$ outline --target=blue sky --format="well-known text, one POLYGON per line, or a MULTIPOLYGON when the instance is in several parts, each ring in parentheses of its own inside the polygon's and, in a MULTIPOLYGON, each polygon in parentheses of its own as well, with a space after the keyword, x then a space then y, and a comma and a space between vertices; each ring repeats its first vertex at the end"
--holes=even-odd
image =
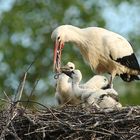
POLYGON ((139 16, 140 10, 140 5, 136 3, 133 5, 127 2, 123 2, 117 7, 113 6, 111 3, 107 3, 105 7, 104 6, 103 11, 102 13, 105 18, 107 25, 106 23, 106 28, 107 28, 114 31, 126 36, 127 36, 128 33, 133 32, 136 34, 140 35, 140 14, 139 16))
POLYGON ((4 12, 9 11, 12 7, 15 1, 16 0, 0 0, 0 17, 3 11, 4 12))

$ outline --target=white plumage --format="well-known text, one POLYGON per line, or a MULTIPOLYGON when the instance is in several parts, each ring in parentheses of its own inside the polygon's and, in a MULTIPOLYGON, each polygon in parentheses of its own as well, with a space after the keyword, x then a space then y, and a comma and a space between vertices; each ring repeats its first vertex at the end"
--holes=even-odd
MULTIPOLYGON (((96 105, 97 107, 104 108, 119 108, 123 106, 117 101, 117 100, 112 97, 115 96, 113 95, 117 96, 116 94, 117 92, 115 91, 115 94, 114 93, 114 92, 110 93, 106 92, 106 90, 102 90, 102 89, 95 90, 87 88, 82 88, 79 86, 80 80, 81 82, 82 75, 80 71, 79 70, 75 70, 72 72, 70 72, 72 80, 72 91, 79 100, 81 100, 81 102, 86 103, 90 105, 96 105)), ((114 90, 113 88, 112 91, 114 90)))
POLYGON ((85 83, 83 84, 78 85, 82 88, 87 88, 95 90, 103 88, 102 89, 109 87, 109 83, 108 79, 104 76, 98 75, 96 75, 94 76, 85 83))
MULTIPOLYGON (((61 105, 66 103, 71 104, 76 104, 80 103, 78 99, 77 100, 74 94, 73 94, 71 81, 69 81, 69 76, 65 75, 67 74, 61 73, 58 78, 57 81, 55 96, 55 97, 58 102, 58 104, 62 104, 61 105)), ((75 69, 75 65, 73 63, 69 62, 68 62, 65 67, 68 67, 70 72, 70 70, 73 70, 75 69)))
POLYGON ((129 82, 133 80, 139 80, 138 76, 140 72, 140 68, 137 60, 135 56, 132 48, 128 41, 123 37, 118 34, 102 28, 96 27, 90 27, 81 29, 77 27, 75 27, 71 25, 62 25, 55 29, 52 34, 51 37, 55 41, 54 62, 54 66, 57 72, 58 70, 58 62, 60 58, 61 60, 61 51, 64 46, 65 41, 66 42, 71 42, 75 43, 77 48, 79 48, 82 55, 87 62, 88 62, 92 69, 94 69, 99 73, 104 73, 106 72, 111 74, 110 85, 112 81, 116 75, 118 75, 125 81, 129 82), (59 58, 58 59, 58 54, 60 54, 59 58))
MULTIPOLYGON (((56 99, 58 102, 58 104, 66 104, 64 103, 73 104, 79 104, 81 101, 78 99, 77 98, 74 93, 72 89, 72 84, 70 79, 66 74, 62 73, 58 76, 57 83, 55 95, 56 99)), ((79 87, 83 89, 90 89, 95 91, 99 89, 106 88, 108 87, 109 82, 107 78, 103 76, 97 75, 94 76, 89 80, 85 83, 84 84, 80 84, 79 87)), ((75 67, 74 63, 70 62, 68 62, 65 66, 61 67, 61 70, 66 72, 70 72, 74 70, 75 68, 75 67)), ((107 92, 112 94, 113 92, 115 96, 117 96, 117 92, 114 91, 116 90, 110 89, 106 89, 107 92)), ((82 79, 82 74, 81 77, 78 78, 82 79)))
MULTIPOLYGON (((108 79, 104 76, 98 75, 96 75, 94 76, 88 80, 88 81, 83 84, 80 84, 80 87, 83 88, 88 88, 96 90, 97 89, 105 88, 109 87, 109 83, 108 79)), ((65 73, 68 72, 69 74, 69 71, 75 70, 75 64, 71 62, 68 62, 65 66, 61 67, 61 71, 65 71, 65 73)), ((82 77, 81 78, 82 80, 82 77)))

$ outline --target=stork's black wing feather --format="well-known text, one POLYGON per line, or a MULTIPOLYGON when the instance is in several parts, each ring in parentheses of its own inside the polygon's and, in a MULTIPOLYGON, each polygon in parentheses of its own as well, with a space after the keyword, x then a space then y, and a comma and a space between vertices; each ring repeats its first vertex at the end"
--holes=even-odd
POLYGON ((122 58, 118 58, 116 61, 125 66, 132 69, 136 70, 140 70, 140 67, 136 57, 134 53, 128 56, 126 56, 122 58))
POLYGON ((135 75, 129 75, 126 73, 122 73, 124 74, 120 74, 120 76, 124 81, 129 82, 133 81, 134 80, 140 80, 139 76, 135 75))
MULTIPOLYGON (((113 60, 129 68, 140 71, 140 67, 137 59, 134 53, 130 54, 132 55, 121 57, 123 58, 118 58, 117 60, 113 60)), ((110 55, 111 59, 112 59, 112 58, 110 55)))
MULTIPOLYGON (((121 64, 124 66, 125 66, 131 69, 140 71, 140 67, 137 59, 134 53, 130 54, 132 55, 121 57, 123 58, 119 58, 116 60, 114 60, 112 56, 110 54, 110 58, 115 61, 121 64)), ((136 75, 130 75, 126 73, 121 74, 120 76, 124 81, 129 82, 133 81, 134 80, 140 80, 140 78, 136 75)))

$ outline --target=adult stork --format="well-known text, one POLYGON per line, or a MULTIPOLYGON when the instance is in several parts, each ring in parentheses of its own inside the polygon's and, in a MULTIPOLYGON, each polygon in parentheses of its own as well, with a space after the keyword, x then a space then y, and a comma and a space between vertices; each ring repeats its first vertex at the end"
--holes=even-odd
POLYGON ((70 25, 64 25, 57 27, 52 33, 51 38, 55 41, 54 56, 54 69, 58 72, 60 68, 61 56, 61 52, 64 47, 65 42, 71 42, 75 43, 77 48, 79 48, 82 55, 89 64, 90 65, 92 69, 99 73, 104 73, 106 72, 111 74, 110 82, 110 86, 113 80, 116 75, 120 76, 124 81, 129 82, 135 80, 139 80, 140 68, 136 57, 130 44, 125 38, 118 34, 110 31, 103 28, 95 27, 90 27, 81 29, 77 27, 70 25))

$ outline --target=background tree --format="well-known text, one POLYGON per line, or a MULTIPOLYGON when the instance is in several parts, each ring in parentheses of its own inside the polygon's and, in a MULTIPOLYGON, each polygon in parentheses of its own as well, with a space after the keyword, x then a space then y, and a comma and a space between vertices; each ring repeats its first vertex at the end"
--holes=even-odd
MULTIPOLYGON (((133 0, 126 1, 118 0, 98 1, 86 0, 88 1, 80 0, 73 0, 69 1, 63 0, 21 0, 2 0, 0 3, 0 48, 0 87, 1 97, 3 97, 2 91, 5 90, 9 96, 14 96, 17 90, 20 81, 23 74, 26 70, 29 65, 35 60, 28 74, 24 91, 24 96, 25 100, 29 96, 35 81, 39 79, 36 89, 32 97, 33 99, 43 103, 44 104, 52 104, 52 99, 54 95, 55 89, 55 81, 53 77, 54 74, 52 69, 53 69, 52 62, 53 64, 53 43, 50 37, 53 29, 60 25, 65 24, 70 24, 81 27, 94 26, 98 26, 106 28, 121 34, 129 40, 133 45, 134 50, 139 59, 140 54, 139 53, 140 31, 139 27, 140 23, 139 13, 140 11, 140 2, 133 0)), ((114 86, 121 96, 121 100, 123 104, 140 104, 140 97, 139 90, 140 82, 124 83, 120 78, 116 78, 114 86)), ((84 61, 81 55, 78 50, 73 47, 68 47, 73 45, 67 43, 63 52, 63 63, 70 61, 74 62, 78 68, 83 72, 84 81, 90 78, 93 74, 90 68, 84 61)))

